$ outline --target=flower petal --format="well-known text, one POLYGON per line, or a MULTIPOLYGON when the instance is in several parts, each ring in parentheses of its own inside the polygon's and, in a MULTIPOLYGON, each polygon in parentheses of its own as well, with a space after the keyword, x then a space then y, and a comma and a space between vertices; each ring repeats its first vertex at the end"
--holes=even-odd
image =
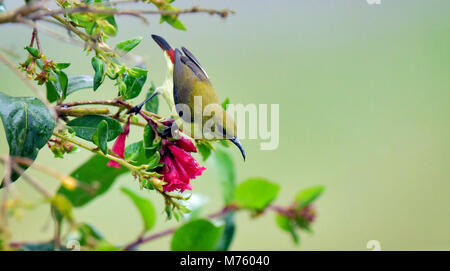
POLYGON ((121 165, 117 162, 113 160, 109 160, 109 162, 107 164, 108 167, 114 167, 118 169, 120 169, 121 165))
POLYGON ((192 141, 186 138, 182 137, 175 142, 175 144, 187 152, 197 152, 197 150, 195 146, 192 141))
POLYGON ((174 145, 169 145, 168 147, 171 152, 174 156, 175 159, 180 162, 183 167, 191 179, 193 179, 196 177, 201 175, 202 173, 206 168, 202 167, 200 167, 197 161, 188 153, 174 145))
MULTIPOLYGON (((112 150, 118 157, 123 158, 124 158, 125 144, 126 138, 129 133, 130 121, 127 121, 123 128, 123 132, 118 136, 112 148, 112 150)), ((114 167, 120 169, 120 165, 117 161, 110 160, 107 165, 107 166, 114 167)))

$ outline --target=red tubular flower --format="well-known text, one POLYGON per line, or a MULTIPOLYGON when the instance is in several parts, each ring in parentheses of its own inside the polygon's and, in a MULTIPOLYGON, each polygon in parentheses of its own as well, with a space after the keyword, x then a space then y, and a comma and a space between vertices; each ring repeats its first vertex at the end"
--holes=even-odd
MULTIPOLYGON (((127 121, 127 122, 123 128, 123 132, 118 136, 113 146, 112 150, 118 157, 123 158, 124 158, 125 144, 126 138, 129 133, 130 121, 127 121)), ((121 165, 117 162, 113 160, 110 160, 107 164, 107 166, 112 167, 116 167, 114 168, 120 169, 121 165)))
POLYGON ((160 151, 161 157, 161 161, 165 164, 158 172, 163 175, 163 180, 167 184, 163 186, 163 192, 168 192, 178 190, 182 192, 185 190, 193 190, 189 180, 201 175, 205 167, 200 167, 197 161, 191 156, 190 152, 197 152, 197 150, 192 142, 185 138, 182 137, 174 142, 172 142, 166 139, 163 139, 163 146, 160 151))
POLYGON ((187 152, 197 152, 197 150, 195 146, 192 142, 192 141, 186 138, 182 137, 180 137, 180 139, 175 142, 176 145, 181 148, 187 152))

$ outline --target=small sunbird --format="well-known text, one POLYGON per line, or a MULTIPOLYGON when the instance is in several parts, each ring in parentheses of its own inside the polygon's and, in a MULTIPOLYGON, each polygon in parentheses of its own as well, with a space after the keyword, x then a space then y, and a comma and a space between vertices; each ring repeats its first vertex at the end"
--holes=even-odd
MULTIPOLYGON (((157 35, 151 35, 154 40, 169 57, 173 65, 173 96, 176 109, 179 116, 186 122, 210 127, 209 133, 212 133, 214 139, 225 139, 229 140, 238 147, 243 157, 244 161, 246 157, 244 149, 237 137, 237 127, 232 116, 226 112, 221 105, 213 87, 205 70, 191 52, 184 47, 181 47, 182 52, 178 49, 173 50, 166 40, 157 35), (203 114, 206 110, 210 114, 203 114)), ((143 105, 158 93, 157 90, 152 94, 143 102, 129 111, 138 113, 143 105)))

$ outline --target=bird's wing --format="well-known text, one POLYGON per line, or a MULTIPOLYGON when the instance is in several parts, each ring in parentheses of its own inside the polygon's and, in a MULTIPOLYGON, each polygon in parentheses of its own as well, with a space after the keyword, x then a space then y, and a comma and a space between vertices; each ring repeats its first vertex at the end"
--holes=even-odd
POLYGON ((174 61, 173 78, 173 90, 174 100, 175 104, 181 103, 185 103, 185 101, 180 101, 180 99, 179 95, 182 91, 181 87, 183 86, 183 75, 182 69, 183 71, 183 65, 181 61, 181 59, 182 53, 177 49, 175 49, 174 61))
POLYGON ((186 65, 197 78, 202 81, 207 81, 208 79, 207 77, 199 67, 187 57, 185 56, 181 56, 181 62, 186 65))
POLYGON ((194 86, 200 81, 209 84, 209 80, 197 66, 188 58, 182 55, 181 50, 175 49, 174 66, 173 74, 174 90, 174 98, 175 104, 188 104, 190 101, 190 95, 194 90, 194 86))
POLYGON ((195 57, 189 50, 184 47, 182 47, 182 49, 186 56, 200 69, 207 79, 208 78, 209 78, 205 70, 201 65, 197 59, 195 57))

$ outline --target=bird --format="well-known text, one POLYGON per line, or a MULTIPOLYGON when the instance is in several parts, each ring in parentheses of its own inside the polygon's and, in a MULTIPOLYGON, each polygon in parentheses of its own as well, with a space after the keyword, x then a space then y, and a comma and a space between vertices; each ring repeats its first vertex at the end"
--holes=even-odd
MULTIPOLYGON (((233 118, 221 105, 207 73, 195 56, 185 47, 181 47, 181 50, 172 48, 164 38, 154 34, 150 36, 168 56, 173 65, 173 98, 176 110, 181 119, 188 123, 200 125, 203 127, 207 124, 211 129, 207 131, 209 138, 230 140, 239 150, 244 160, 246 159, 245 151, 241 143, 237 137, 237 127, 233 118), (203 114, 205 110, 211 112, 210 116, 203 114), (201 102, 196 98, 201 96, 201 102)), ((155 91, 140 104, 128 111, 136 113, 139 112, 143 105, 159 92, 155 91)))

